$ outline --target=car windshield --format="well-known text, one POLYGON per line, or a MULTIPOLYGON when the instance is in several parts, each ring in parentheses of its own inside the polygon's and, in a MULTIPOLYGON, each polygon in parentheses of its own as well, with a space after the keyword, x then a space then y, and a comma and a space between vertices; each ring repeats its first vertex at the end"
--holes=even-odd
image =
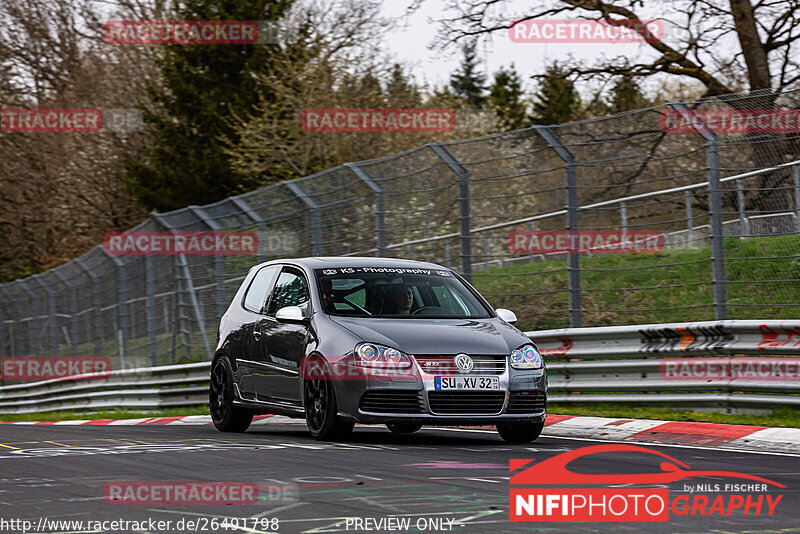
POLYGON ((491 313, 475 294, 448 270, 389 267, 348 267, 315 270, 323 303, 326 313, 339 316, 402 318, 416 319, 421 318, 490 318, 491 313))

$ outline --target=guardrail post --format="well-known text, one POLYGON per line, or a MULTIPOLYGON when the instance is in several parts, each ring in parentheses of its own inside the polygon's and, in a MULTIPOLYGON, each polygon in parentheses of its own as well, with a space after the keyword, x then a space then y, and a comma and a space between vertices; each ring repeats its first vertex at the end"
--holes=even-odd
MULTIPOLYGON (((175 255, 176 261, 176 273, 179 273, 175 280, 176 286, 176 302, 175 311, 176 321, 181 321, 175 325, 182 324, 183 318, 181 308, 182 300, 180 297, 182 290, 181 285, 181 280, 185 281, 186 286, 196 318, 205 350, 207 355, 211 356, 211 351, 206 332, 202 310, 194 288, 190 270, 184 254, 175 255)), ((174 230, 163 216, 154 212, 150 215, 157 223, 169 231, 174 232, 174 230)), ((190 349, 190 344, 188 338, 188 331, 184 331, 185 336, 184 343, 184 348, 187 352, 187 358, 191 356, 190 349)), ((175 340, 175 335, 173 332, 173 356, 174 358, 175 340)))
POLYGON ((449 269, 451 266, 451 259, 450 244, 448 239, 445 239, 445 257, 446 265, 449 269))
POLYGON ((28 282, 24 280, 18 280, 18 283, 29 297, 31 301, 31 321, 28 329, 29 349, 33 355, 40 355, 41 348, 40 343, 41 336, 36 333, 35 328, 37 327, 40 314, 40 300, 38 295, 28 286, 28 282))
MULTIPOLYGON (((227 308, 228 303, 226 297, 224 282, 225 278, 225 256, 216 251, 214 258, 215 270, 217 314, 220 319, 224 314, 227 308)), ((188 210, 204 223, 211 230, 217 232, 222 231, 224 228, 207 214, 204 209, 196 206, 189 206, 188 210)))
POLYGON ((114 263, 117 269, 118 281, 117 293, 118 307, 119 332, 117 332, 120 358, 120 365, 123 370, 127 368, 126 361, 128 350, 128 340, 130 333, 128 322, 128 304, 126 296, 127 292, 126 267, 125 262, 118 257, 107 252, 103 249, 101 249, 106 256, 114 263))
MULTIPOLYGON (((712 271, 712 279, 714 300, 715 320, 727 320, 727 296, 723 217, 722 188, 720 180, 720 169, 718 137, 715 133, 704 131, 697 131, 706 142, 707 177, 709 194, 710 229, 712 271)), ((689 115, 693 113, 685 104, 678 102, 671 102, 669 105, 684 115, 689 115)))
POLYGON ((385 193, 382 187, 365 171, 355 163, 345 163, 344 166, 349 168, 352 172, 372 190, 375 194, 376 218, 375 222, 377 257, 387 257, 387 247, 385 223, 385 193))
POLYGON ((47 345, 48 355, 55 356, 58 354, 58 322, 56 300, 56 295, 53 289, 41 279, 42 274, 36 274, 31 277, 44 291, 48 297, 47 313, 48 317, 48 328, 47 345))
POLYGON ((428 143, 426 146, 430 147, 437 156, 455 173, 458 179, 459 191, 459 203, 460 209, 459 213, 461 248, 461 260, 462 274, 466 280, 471 282, 472 276, 472 259, 471 244, 470 221, 470 191, 469 186, 470 176, 466 169, 439 143, 428 143))
POLYGON ((693 235, 693 227, 692 206, 693 194, 688 190, 683 193, 685 193, 685 204, 687 227, 687 246, 691 246, 694 240, 693 235))
POLYGON ((266 252, 267 248, 266 221, 243 199, 236 197, 232 197, 227 199, 252 220, 256 223, 259 242, 257 261, 259 263, 266 261, 268 256, 266 252))
POLYGON ((322 233, 321 210, 320 206, 312 199, 298 183, 289 181, 290 182, 283 182, 286 186, 296 196, 311 210, 311 240, 312 256, 322 256, 322 233))
POLYGON ((795 220, 797 231, 800 232, 800 166, 794 165, 792 168, 793 172, 794 186, 795 214, 795 220))
POLYGON ((70 320, 69 335, 67 341, 72 348, 73 356, 78 356, 78 345, 77 341, 78 337, 78 313, 77 290, 74 284, 56 268, 51 271, 69 291, 70 299, 70 320))
POLYGON ((76 258, 76 262, 91 279, 93 288, 93 297, 95 312, 95 338, 96 336, 95 345, 96 355, 103 355, 104 318, 102 311, 102 286, 100 282, 100 278, 94 270, 81 258, 76 258))
POLYGON ((736 180, 737 190, 738 209, 740 224, 740 236, 750 236, 750 232, 748 220, 747 221, 745 210, 745 201, 742 180, 736 180))
POLYGON ((582 319, 581 290, 580 273, 580 258, 576 241, 578 237, 577 232, 579 228, 578 208, 577 179, 576 165, 574 155, 565 147, 554 133, 547 126, 535 125, 533 127, 561 159, 565 165, 566 208, 567 212, 566 226, 570 234, 570 252, 568 256, 568 280, 570 327, 582 327, 582 319))

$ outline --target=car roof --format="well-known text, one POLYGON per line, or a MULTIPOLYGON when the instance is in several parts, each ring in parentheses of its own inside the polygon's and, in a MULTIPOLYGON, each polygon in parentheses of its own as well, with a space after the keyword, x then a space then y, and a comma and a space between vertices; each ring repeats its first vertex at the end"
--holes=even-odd
POLYGON ((359 257, 337 257, 312 257, 285 259, 278 259, 265 262, 256 266, 259 267, 266 265, 280 263, 288 263, 303 266, 311 269, 351 267, 407 267, 433 269, 447 269, 447 268, 434 263, 403 259, 393 258, 359 257))

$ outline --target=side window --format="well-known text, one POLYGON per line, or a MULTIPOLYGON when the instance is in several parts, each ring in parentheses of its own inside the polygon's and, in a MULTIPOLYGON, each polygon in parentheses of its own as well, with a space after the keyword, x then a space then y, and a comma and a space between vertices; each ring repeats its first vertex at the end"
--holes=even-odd
POLYGON ((272 282, 280 269, 280 266, 267 266, 258 271, 246 293, 244 301, 244 307, 248 310, 257 313, 261 312, 266 301, 266 298, 272 282))
POLYGON ((284 270, 279 276, 270 299, 267 311, 267 315, 274 316, 279 309, 288 306, 299 306, 306 315, 308 310, 309 296, 308 285, 306 279, 301 274, 288 270, 284 270))

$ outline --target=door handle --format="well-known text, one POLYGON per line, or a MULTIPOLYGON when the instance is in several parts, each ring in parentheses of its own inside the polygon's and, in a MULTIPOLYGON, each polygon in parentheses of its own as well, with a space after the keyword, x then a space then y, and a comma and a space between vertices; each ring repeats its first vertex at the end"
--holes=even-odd
POLYGON ((256 341, 258 341, 262 335, 262 332, 258 331, 259 330, 254 330, 253 332, 253 336, 256 341))

